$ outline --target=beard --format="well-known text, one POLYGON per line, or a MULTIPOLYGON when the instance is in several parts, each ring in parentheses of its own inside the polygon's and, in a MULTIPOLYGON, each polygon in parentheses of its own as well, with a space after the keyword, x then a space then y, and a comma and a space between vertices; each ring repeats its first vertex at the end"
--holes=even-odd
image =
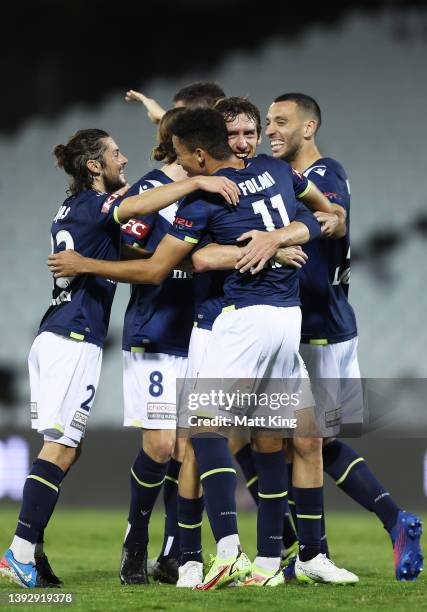
POLYGON ((106 192, 110 193, 114 192, 123 187, 126 185, 126 180, 123 176, 118 175, 114 177, 104 175, 104 183, 106 191, 106 192))
POLYGON ((295 139, 290 142, 288 147, 285 152, 280 158, 284 160, 291 164, 296 158, 300 150, 300 145, 297 141, 296 139, 295 139))

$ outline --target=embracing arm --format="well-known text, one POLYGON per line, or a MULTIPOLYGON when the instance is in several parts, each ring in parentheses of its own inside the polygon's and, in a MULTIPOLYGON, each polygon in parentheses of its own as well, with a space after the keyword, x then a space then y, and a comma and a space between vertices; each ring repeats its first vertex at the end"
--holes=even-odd
POLYGON ((162 118, 166 111, 161 107, 159 103, 155 100, 146 96, 140 92, 133 90, 129 90, 126 92, 125 99, 127 101, 136 101, 142 103, 147 111, 148 116, 153 123, 158 124, 162 118))
POLYGON ((219 176, 196 176, 190 178, 153 188, 145 191, 141 194, 127 197, 123 199, 117 209, 117 219, 120 223, 124 223, 137 216, 142 216, 154 213, 185 197, 198 189, 222 195, 229 204, 236 205, 239 198, 239 191, 235 183, 225 177, 219 176))
POLYGON ((173 237, 167 234, 162 240, 149 260, 112 261, 93 259, 84 257, 72 250, 63 251, 57 254, 50 255, 48 259, 48 265, 56 278, 67 276, 73 276, 81 274, 93 274, 121 282, 160 284, 177 265, 193 248, 193 244, 173 237))

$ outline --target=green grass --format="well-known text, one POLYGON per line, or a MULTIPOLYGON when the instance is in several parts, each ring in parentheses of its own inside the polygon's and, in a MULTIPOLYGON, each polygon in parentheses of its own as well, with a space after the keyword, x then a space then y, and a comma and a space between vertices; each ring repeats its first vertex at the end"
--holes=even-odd
MULTIPOLYGON (((126 510, 101 510, 58 509, 48 527, 46 548, 52 565, 66 585, 60 592, 74 592, 76 601, 70 608, 73 612, 111 610, 137 611, 155 610, 232 612, 242 610, 301 611, 350 610, 359 612, 365 610, 427 610, 427 582, 424 575, 414 583, 396 582, 393 575, 392 552, 388 536, 374 516, 361 512, 351 514, 329 512, 328 517, 328 537, 333 558, 337 564, 346 567, 359 575, 360 583, 353 587, 333 587, 328 585, 306 586, 295 584, 269 589, 238 588, 214 592, 193 592, 171 586, 153 584, 148 587, 121 587, 118 577, 118 567, 125 524, 126 510)), ((242 514, 239 518, 242 545, 251 557, 255 552, 255 514, 242 514)), ((16 524, 17 508, 0 509, 0 547, 2 551, 8 546, 16 524)), ((162 516, 158 513, 152 517, 150 555, 154 556, 159 550, 162 538, 162 516)), ((0 579, 0 598, 4 604, 5 594, 17 590, 28 593, 6 581, 0 579)), ((215 549, 206 521, 204 527, 204 541, 205 557, 215 549)), ((22 610, 34 610, 34 604, 13 606, 22 610)), ((68 606, 43 604, 43 608, 62 608, 68 606)))

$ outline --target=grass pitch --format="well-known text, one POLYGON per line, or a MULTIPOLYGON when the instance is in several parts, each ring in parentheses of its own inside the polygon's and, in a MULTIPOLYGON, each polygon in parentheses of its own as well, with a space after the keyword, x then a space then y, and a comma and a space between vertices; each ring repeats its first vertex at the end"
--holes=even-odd
MULTIPOLYGON (((73 592, 74 604, 14 604, 7 607, 33 611, 35 606, 52 609, 67 608, 74 612, 87 611, 147 611, 154 610, 231 612, 255 609, 318 612, 326 610, 383 610, 387 611, 427 610, 427 580, 423 575, 414 583, 397 582, 394 578, 391 543, 388 536, 375 517, 361 511, 356 513, 328 513, 327 520, 329 544, 334 561, 359 575, 360 583, 353 587, 333 587, 329 585, 306 586, 294 584, 268 589, 242 587, 211 592, 194 592, 167 585, 152 584, 147 587, 120 586, 118 575, 118 568, 124 531, 126 524, 126 510, 95 509, 87 510, 58 508, 47 531, 45 547, 54 570, 64 581, 64 588, 50 592, 73 592)), ((251 558, 255 553, 255 514, 243 513, 238 517, 243 548, 251 558)), ((0 546, 2 553, 8 545, 15 528, 18 511, 16 507, 0 509, 0 546)), ((159 553, 163 531, 163 516, 158 512, 152 516, 150 548, 150 557, 159 553)), ((6 603, 8 594, 12 592, 29 593, 34 591, 22 589, 0 578, 0 603, 6 603)), ((204 524, 204 555, 215 550, 206 518, 204 524)))

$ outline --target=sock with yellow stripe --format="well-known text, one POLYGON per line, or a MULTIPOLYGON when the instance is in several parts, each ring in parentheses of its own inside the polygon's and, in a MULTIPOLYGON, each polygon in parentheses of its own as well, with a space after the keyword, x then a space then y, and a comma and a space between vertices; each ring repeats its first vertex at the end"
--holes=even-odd
POLYGON ((288 500, 289 510, 291 514, 294 526, 297 532, 297 522, 295 502, 293 492, 293 488, 292 484, 293 478, 293 463, 287 463, 286 465, 288 477, 288 500))
POLYGON ((171 457, 168 467, 163 488, 163 496, 165 512, 164 539, 162 548, 161 557, 170 557, 178 559, 180 550, 178 520, 178 479, 181 463, 171 457))
POLYGON ((180 550, 180 565, 184 565, 187 561, 193 561, 202 562, 202 523, 204 504, 203 497, 192 499, 185 498, 178 495, 178 517, 180 550))
POLYGON ((39 533, 45 528, 51 516, 59 494, 60 485, 64 477, 64 471, 52 462, 37 458, 33 463, 31 471, 26 480, 23 491, 23 498, 14 540, 11 547, 13 553, 16 559, 22 563, 29 562, 23 558, 23 554, 27 557, 29 553, 34 557, 34 549, 39 537, 39 533), (32 553, 30 551, 30 547, 26 546, 22 541, 30 542, 32 553))
POLYGON ((129 526, 125 538, 124 546, 129 550, 134 551, 145 549, 148 543, 148 525, 153 508, 165 478, 169 462, 163 463, 158 463, 152 459, 141 449, 131 469, 131 498, 129 514, 129 526))
POLYGON ((287 485, 287 473, 285 467, 285 459, 284 450, 266 453, 252 451, 253 455, 255 468, 258 475, 258 492, 259 498, 257 524, 257 539, 258 557, 265 557, 280 558, 283 542, 283 519, 286 507, 287 485))
POLYGON ((205 504, 211 528, 216 542, 230 535, 237 534, 237 516, 235 496, 236 480, 236 474, 226 438, 218 435, 202 436, 193 437, 191 440, 199 468, 199 472, 204 494, 205 504))
POLYGON ((249 443, 244 446, 235 454, 235 458, 243 472, 246 482, 246 486, 256 505, 258 505, 259 498, 258 497, 258 477, 256 471, 250 443, 249 443))
POLYGON ((301 561, 308 561, 316 556, 320 553, 321 545, 321 523, 323 508, 323 487, 307 488, 301 488, 293 486, 293 491, 296 508, 298 526, 299 552, 299 557, 301 561))
POLYGON ((386 530, 390 531, 396 522, 400 508, 396 504, 390 494, 376 478, 366 464, 363 458, 352 448, 340 440, 336 439, 323 447, 323 455, 324 471, 332 477, 340 488, 355 501, 368 510, 375 513, 383 524, 386 530))

